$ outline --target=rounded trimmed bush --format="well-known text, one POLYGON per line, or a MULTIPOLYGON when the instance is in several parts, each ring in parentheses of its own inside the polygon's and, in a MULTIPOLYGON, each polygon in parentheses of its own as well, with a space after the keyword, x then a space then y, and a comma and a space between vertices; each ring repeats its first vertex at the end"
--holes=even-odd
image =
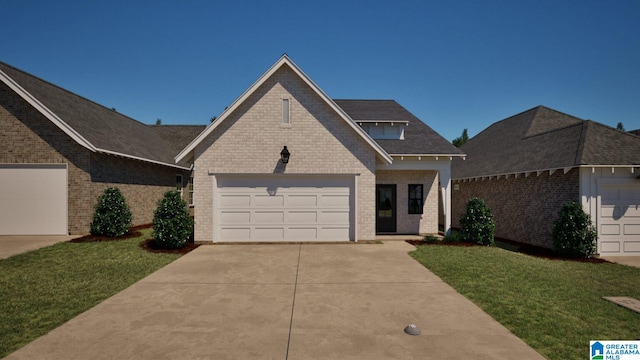
POLYGON ((154 211, 153 228, 153 237, 156 244, 160 247, 167 249, 181 248, 185 246, 189 237, 193 232, 193 221, 189 215, 184 201, 178 191, 174 190, 165 193, 163 198, 158 203, 158 208, 154 211))
POLYGON ((597 233, 589 215, 584 212, 582 205, 576 202, 569 202, 564 205, 559 214, 559 218, 554 223, 552 232, 554 251, 559 255, 571 258, 588 258, 595 254, 596 250, 597 233))
POLYGON ((465 207, 465 214, 460 218, 461 232, 461 236, 465 241, 479 244, 489 246, 494 243, 494 239, 495 223, 490 209, 482 199, 476 197, 469 200, 465 207))
POLYGON ((120 237, 126 235, 130 230, 132 222, 132 214, 129 207, 126 203, 125 198, 117 187, 110 187, 104 190, 103 194, 99 197, 96 205, 92 223, 90 225, 92 235, 112 237, 120 237))

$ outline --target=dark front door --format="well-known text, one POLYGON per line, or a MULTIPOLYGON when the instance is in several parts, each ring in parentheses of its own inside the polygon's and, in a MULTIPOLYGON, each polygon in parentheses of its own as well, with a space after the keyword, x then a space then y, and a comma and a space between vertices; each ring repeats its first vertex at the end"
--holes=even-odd
POLYGON ((396 232, 396 185, 380 184, 376 186, 376 232, 380 233, 389 232, 396 232))

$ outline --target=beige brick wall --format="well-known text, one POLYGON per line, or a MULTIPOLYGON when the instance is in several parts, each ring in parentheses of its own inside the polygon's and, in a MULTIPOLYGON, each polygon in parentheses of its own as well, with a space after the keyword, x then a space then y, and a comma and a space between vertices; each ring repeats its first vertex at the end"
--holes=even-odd
POLYGON ((397 212, 397 227, 396 232, 402 234, 417 234, 438 233, 438 192, 437 171, 421 171, 401 170, 383 171, 379 170, 376 174, 376 184, 396 184, 397 212), (423 214, 408 214, 408 184, 423 184, 423 214))
MULTIPOLYGON (((98 197, 106 187, 117 186, 123 193, 127 202, 132 210, 135 225, 151 223, 157 200, 161 198, 164 192, 175 188, 175 176, 180 170, 140 161, 93 153, 78 144, 4 84, 0 82, 0 163, 16 164, 25 163, 63 163, 68 165, 68 231, 72 234, 84 234, 89 233, 95 205, 98 197)), ((188 178, 188 172, 182 172, 185 185, 188 178)))
POLYGON ((287 66, 283 66, 254 93, 195 149, 195 174, 194 178, 195 196, 196 241, 214 241, 214 211, 213 186, 214 177, 210 173, 283 174, 360 174, 357 178, 357 235, 360 240, 375 239, 375 151, 327 105, 287 66), (289 98, 291 126, 282 125, 282 98, 289 98), (279 154, 285 144, 291 152, 289 164, 284 168, 279 162, 279 154))
POLYGON ((574 169, 565 174, 561 171, 557 171, 550 176, 548 172, 544 172, 537 176, 535 172, 526 177, 522 174, 516 179, 513 175, 508 178, 463 182, 455 181, 454 184, 458 184, 460 190, 452 190, 452 226, 459 228, 459 218, 463 215, 466 202, 473 197, 481 197, 491 209, 496 223, 495 236, 511 240, 549 248, 553 247, 552 234, 552 227, 563 205, 570 201, 579 201, 579 169, 574 169))

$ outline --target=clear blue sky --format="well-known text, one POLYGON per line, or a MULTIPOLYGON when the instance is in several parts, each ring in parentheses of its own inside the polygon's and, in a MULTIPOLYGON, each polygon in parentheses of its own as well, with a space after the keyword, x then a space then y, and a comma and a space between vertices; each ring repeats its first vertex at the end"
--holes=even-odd
POLYGON ((471 137, 492 123, 541 104, 584 119, 591 119, 614 127, 621 121, 627 130, 640 129, 640 0, 594 1, 528 1, 277 1, 127 1, 104 0, 68 1, 0 0, 0 60, 148 124, 160 118, 163 124, 207 124, 212 116, 220 114, 285 52, 331 97, 357 99, 394 99, 450 141, 466 127, 471 137))

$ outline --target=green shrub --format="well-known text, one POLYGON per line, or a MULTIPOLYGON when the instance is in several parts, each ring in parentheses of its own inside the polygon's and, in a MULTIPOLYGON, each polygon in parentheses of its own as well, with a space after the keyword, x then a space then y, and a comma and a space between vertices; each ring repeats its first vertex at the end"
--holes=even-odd
POLYGON ((443 239, 443 241, 450 243, 455 243, 462 242, 463 240, 461 233, 459 231, 451 230, 443 239))
POLYGON ((114 237, 120 237, 127 234, 131 227, 132 219, 132 215, 123 195, 117 187, 110 187, 105 189, 103 194, 99 197, 96 205, 92 223, 90 225, 91 235, 114 237))
POLYGON ((442 240, 438 237, 434 235, 426 235, 425 237, 424 235, 423 241, 427 243, 437 243, 441 241, 442 240))
POLYGON ((596 249, 597 233, 593 225, 589 215, 585 213, 581 205, 576 202, 569 202, 564 205, 559 214, 559 218, 554 222, 552 234, 554 250, 558 255, 574 258, 589 258, 595 253, 596 249))
POLYGON ((166 249, 183 248, 186 244, 188 239, 193 231, 193 222, 187 210, 186 205, 178 191, 174 190, 165 193, 163 198, 158 203, 158 208, 154 211, 153 228, 153 235, 155 243, 159 246, 166 249))
POLYGON ((479 244, 489 246, 494 243, 494 237, 495 223, 491 211, 482 199, 478 198, 472 198, 467 203, 465 208, 466 212, 460 219, 462 237, 465 241, 479 244))

